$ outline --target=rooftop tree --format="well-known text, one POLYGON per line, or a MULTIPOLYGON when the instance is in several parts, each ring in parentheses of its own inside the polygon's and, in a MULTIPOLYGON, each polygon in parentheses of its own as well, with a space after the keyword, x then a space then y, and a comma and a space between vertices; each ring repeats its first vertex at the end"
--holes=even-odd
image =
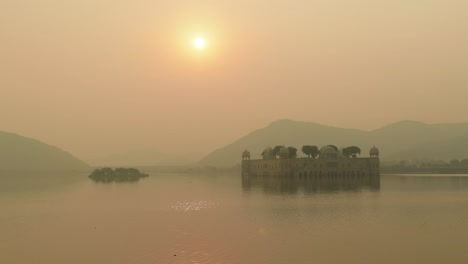
POLYGON ((303 153, 309 157, 317 158, 316 157, 318 156, 319 152, 319 150, 317 146, 305 145, 301 149, 303 153))
POLYGON ((294 158, 297 157, 297 149, 294 147, 288 147, 289 155, 290 158, 294 158))
POLYGON ((285 146, 279 145, 278 145, 273 148, 273 152, 275 156, 278 156, 279 154, 280 149, 284 147, 285 146))
POLYGON ((342 154, 345 156, 349 158, 351 157, 355 158, 358 157, 356 156, 361 154, 361 149, 359 147, 355 146, 352 146, 344 148, 343 147, 342 154))

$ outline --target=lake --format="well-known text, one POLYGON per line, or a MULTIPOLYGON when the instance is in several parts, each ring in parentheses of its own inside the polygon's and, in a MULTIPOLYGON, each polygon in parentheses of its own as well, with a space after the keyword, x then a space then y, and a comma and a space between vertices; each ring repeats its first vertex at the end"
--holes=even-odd
POLYGON ((379 189, 366 186, 339 189, 274 182, 242 182, 240 175, 155 175, 136 183, 97 184, 87 179, 85 175, 76 175, 68 181, 61 178, 57 184, 35 177, 39 183, 31 184, 30 177, 4 183, 0 188, 0 263, 16 264, 21 263, 85 263, 89 264, 116 263, 201 263, 257 263, 261 264, 310 263, 468 263, 468 176, 425 175, 411 176, 382 175, 379 189))

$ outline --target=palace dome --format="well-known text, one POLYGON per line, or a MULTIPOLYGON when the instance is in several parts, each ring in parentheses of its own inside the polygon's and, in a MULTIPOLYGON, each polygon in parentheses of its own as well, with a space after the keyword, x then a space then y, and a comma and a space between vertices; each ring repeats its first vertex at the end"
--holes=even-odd
POLYGON ((280 156, 283 155, 289 155, 289 151, 288 148, 284 147, 283 147, 279 150, 279 154, 280 156))
POLYGON ((370 156, 379 156, 379 149, 377 147, 373 146, 370 150, 370 153, 369 151, 370 156))
POLYGON ((250 152, 248 150, 244 150, 242 153, 242 157, 250 157, 250 152))
POLYGON ((334 148, 330 146, 325 146, 320 149, 320 154, 338 154, 338 151, 334 148))
POLYGON ((333 147, 329 145, 328 145, 326 146, 325 146, 320 149, 320 153, 319 157, 322 159, 333 158, 331 159, 336 159, 338 156, 338 151, 333 147))

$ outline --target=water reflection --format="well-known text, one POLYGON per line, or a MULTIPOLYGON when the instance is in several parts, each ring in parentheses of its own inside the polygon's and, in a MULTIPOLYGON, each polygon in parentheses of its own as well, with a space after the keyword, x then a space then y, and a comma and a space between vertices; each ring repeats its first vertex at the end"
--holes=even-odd
POLYGON ((363 190, 378 191, 380 190, 380 178, 375 179, 363 178, 351 178, 347 179, 327 178, 317 178, 297 180, 298 179, 291 179, 267 177, 242 177, 242 187, 244 192, 256 191, 260 190, 268 194, 286 194, 291 195, 299 193, 313 194, 314 193, 340 192, 345 191, 359 191, 363 190))

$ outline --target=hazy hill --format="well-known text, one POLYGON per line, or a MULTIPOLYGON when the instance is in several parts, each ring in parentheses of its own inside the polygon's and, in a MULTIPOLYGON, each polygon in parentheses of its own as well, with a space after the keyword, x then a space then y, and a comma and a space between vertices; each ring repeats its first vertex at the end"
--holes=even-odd
POLYGON ((226 166, 231 166, 239 163, 241 152, 245 149, 250 150, 253 158, 259 158, 262 151, 265 147, 278 145, 293 146, 299 149, 306 144, 321 146, 329 144, 334 144, 340 147, 352 145, 360 146, 366 156, 369 149, 374 145, 380 147, 382 159, 419 158, 433 158, 446 159, 468 157, 468 123, 458 124, 439 124, 431 125, 413 121, 401 121, 373 131, 366 131, 333 127, 313 123, 288 120, 280 120, 270 124, 266 127, 255 131, 224 147, 215 150, 200 161, 201 165, 226 166))
POLYGON ((0 171, 17 172, 28 172, 32 171, 37 172, 64 172, 87 171, 89 170, 88 165, 64 151, 56 147, 45 144, 37 140, 10 133, 2 132, 0 130, 0 171))
POLYGON ((468 135, 460 137, 457 138, 430 142, 427 144, 423 144, 407 149, 393 153, 387 156, 387 160, 401 160, 406 159, 408 160, 417 158, 420 159, 425 159, 444 160, 448 161, 454 159, 459 159, 468 158, 468 135))

